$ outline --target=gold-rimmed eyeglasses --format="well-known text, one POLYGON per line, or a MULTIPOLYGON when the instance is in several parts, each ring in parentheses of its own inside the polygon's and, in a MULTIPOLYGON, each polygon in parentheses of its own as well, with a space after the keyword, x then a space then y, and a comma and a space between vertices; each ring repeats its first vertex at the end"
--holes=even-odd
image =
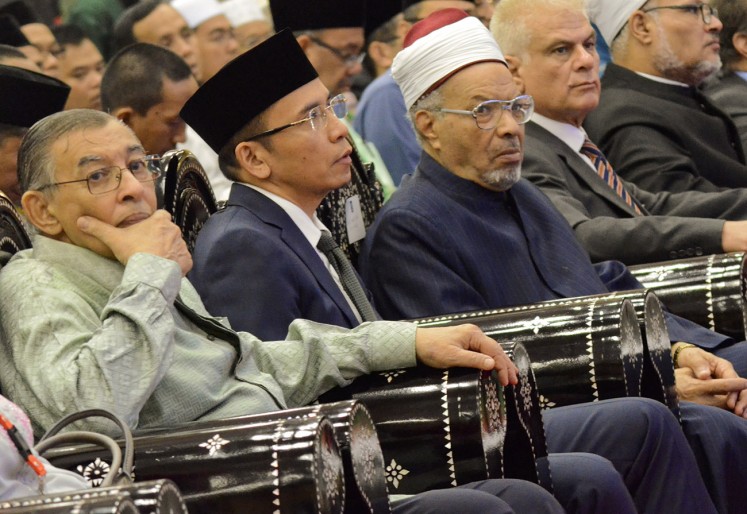
POLYGON ((38 188, 39 191, 52 187, 82 182, 86 182, 89 192, 93 195, 100 195, 118 189, 121 183, 122 175, 125 171, 130 171, 139 182, 148 182, 153 181, 158 178, 161 173, 160 164, 160 156, 156 155, 150 155, 142 158, 133 160, 124 168, 117 166, 110 166, 98 169, 88 173, 86 177, 82 179, 47 184, 38 188))

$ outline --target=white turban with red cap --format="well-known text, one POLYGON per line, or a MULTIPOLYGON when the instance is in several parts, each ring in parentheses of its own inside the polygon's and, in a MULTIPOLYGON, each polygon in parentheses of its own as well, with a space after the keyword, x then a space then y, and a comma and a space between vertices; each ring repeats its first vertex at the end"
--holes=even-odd
POLYGON ((489 61, 506 62, 500 48, 486 27, 477 19, 458 9, 451 8, 438 11, 414 25, 405 37, 403 49, 395 57, 392 67, 392 75, 399 86, 409 109, 422 97, 433 91, 459 70, 476 63, 489 61))

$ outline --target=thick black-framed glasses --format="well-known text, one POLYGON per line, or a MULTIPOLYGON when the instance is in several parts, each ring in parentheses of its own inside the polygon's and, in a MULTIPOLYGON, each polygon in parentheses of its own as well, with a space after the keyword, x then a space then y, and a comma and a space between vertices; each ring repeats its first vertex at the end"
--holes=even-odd
POLYGON ((679 10, 695 14, 697 14, 699 10, 703 21, 706 25, 710 24, 714 17, 718 19, 718 10, 709 4, 688 4, 684 5, 664 6, 654 7, 642 10, 645 13, 658 10, 667 9, 679 10))
POLYGON ((482 102, 471 110, 440 109, 436 109, 436 112, 450 113, 454 114, 469 115, 473 117, 478 128, 485 130, 490 130, 497 126, 504 111, 510 112, 514 120, 519 124, 523 124, 529 121, 534 111, 534 101, 532 96, 528 95, 522 95, 511 100, 489 100, 482 102))
POLYGON ((342 119, 346 116, 348 111, 345 95, 341 94, 332 98, 326 106, 317 106, 310 110, 307 117, 270 130, 265 131, 243 140, 243 142, 249 142, 262 137, 270 136, 292 127, 308 122, 311 124, 312 130, 318 131, 324 128, 327 124, 327 112, 331 109, 334 114, 338 119, 342 119))
POLYGON ((100 195, 118 189, 120 185, 123 172, 130 171, 137 180, 142 183, 153 181, 159 177, 161 173, 160 164, 160 156, 156 155, 150 155, 130 162, 126 168, 121 168, 118 166, 110 166, 98 169, 91 172, 83 179, 59 182, 44 185, 38 188, 39 191, 52 187, 75 183, 86 182, 89 192, 93 195, 100 195))
POLYGON ((365 57, 365 52, 358 54, 347 54, 336 48, 313 36, 308 35, 309 39, 319 46, 324 48, 331 52, 343 62, 345 66, 351 68, 362 63, 365 57))

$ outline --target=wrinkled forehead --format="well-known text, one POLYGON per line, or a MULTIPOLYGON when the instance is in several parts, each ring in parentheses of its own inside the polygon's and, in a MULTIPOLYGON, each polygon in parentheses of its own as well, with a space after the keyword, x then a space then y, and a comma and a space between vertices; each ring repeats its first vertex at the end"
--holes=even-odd
POLYGON ((50 153, 53 158, 58 169, 67 173, 80 169, 87 169, 91 164, 100 163, 107 165, 119 160, 128 158, 134 155, 144 155, 145 152, 141 143, 131 129, 118 120, 112 120, 105 125, 97 127, 87 127, 71 130, 60 136, 51 146, 50 153))

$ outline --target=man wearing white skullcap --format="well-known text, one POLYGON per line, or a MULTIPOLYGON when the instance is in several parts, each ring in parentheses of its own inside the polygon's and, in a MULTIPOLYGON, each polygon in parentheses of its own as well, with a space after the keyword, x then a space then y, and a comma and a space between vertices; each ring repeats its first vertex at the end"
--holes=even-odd
POLYGON ((171 4, 184 18, 189 26, 194 31, 201 69, 201 82, 206 81, 228 62, 238 55, 239 46, 231 24, 217 0, 172 0, 171 4))
MULTIPOLYGON (((494 39, 480 22, 446 10, 435 14, 413 27, 393 64, 393 74, 401 88, 423 150, 416 172, 405 177, 368 232, 359 263, 364 281, 371 290, 378 310, 386 319, 416 318, 453 312, 490 309, 566 297, 609 292, 614 276, 630 288, 635 282, 618 262, 593 267, 566 222, 537 187, 520 178, 525 124, 533 114, 533 98, 521 95, 494 39)), ((690 450, 675 456, 653 455, 654 447, 635 439, 654 426, 647 419, 650 414, 672 423, 671 414, 658 403, 629 398, 545 410, 544 418, 550 452, 592 452, 609 459, 621 474, 639 512, 715 512, 690 450), (601 421, 593 428, 586 424, 588 415, 601 421), (675 495, 660 495, 661 490, 676 491, 675 495)), ((676 421, 666 437, 685 440, 676 421)), ((588 479, 596 474, 579 463, 577 471, 588 479)), ((624 506, 616 505, 609 510, 616 513, 624 506)), ((556 496, 564 492, 556 483, 556 496)))
POLYGON ((240 48, 240 51, 243 52, 255 46, 272 34, 272 24, 257 0, 226 0, 220 4, 229 21, 234 28, 234 32, 240 48))
POLYGON ((724 188, 747 187, 747 169, 744 152, 738 132, 732 120, 701 93, 699 87, 720 69, 719 37, 722 27, 717 11, 707 3, 684 3, 679 0, 590 0, 589 14, 611 47, 613 62, 605 71, 599 108, 589 115, 584 125, 588 133, 615 166, 616 173, 648 191, 717 191, 724 188))
MULTIPOLYGON (((172 0, 171 6, 180 13, 194 33, 195 47, 199 56, 200 70, 200 84, 208 80, 239 53, 239 46, 231 24, 217 0, 172 0)), ((222 202, 227 199, 232 182, 227 179, 220 170, 217 155, 209 146, 191 127, 187 126, 185 134, 186 141, 177 145, 177 149, 189 149, 202 165, 209 179, 217 200, 222 202)))

